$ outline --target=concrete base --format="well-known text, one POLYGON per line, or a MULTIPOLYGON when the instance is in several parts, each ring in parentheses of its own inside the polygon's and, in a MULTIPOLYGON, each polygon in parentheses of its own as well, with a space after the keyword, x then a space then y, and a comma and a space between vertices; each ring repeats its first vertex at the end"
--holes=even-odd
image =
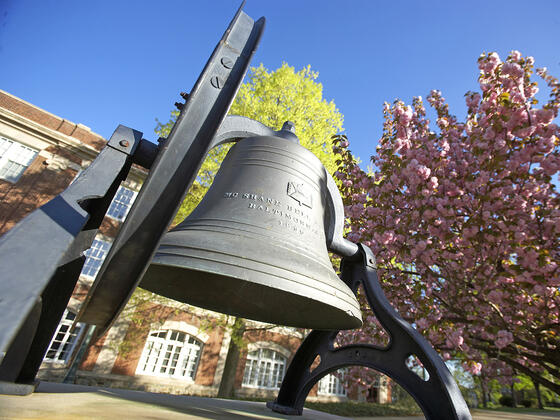
POLYGON ((24 384, 9 382, 0 381, 0 394, 11 395, 23 396, 28 395, 34 392, 38 384, 38 382, 31 384, 24 384))
POLYGON ((49 419, 64 420, 85 419, 154 419, 163 418, 171 420, 180 419, 188 419, 199 420, 206 419, 219 420, 223 419, 252 420, 258 419, 269 420, 273 419, 348 420, 348 418, 331 415, 313 410, 304 409, 302 416, 293 417, 273 412, 265 406, 265 403, 151 393, 147 392, 54 383, 41 382, 33 394, 26 396, 0 395, 0 419, 49 419))

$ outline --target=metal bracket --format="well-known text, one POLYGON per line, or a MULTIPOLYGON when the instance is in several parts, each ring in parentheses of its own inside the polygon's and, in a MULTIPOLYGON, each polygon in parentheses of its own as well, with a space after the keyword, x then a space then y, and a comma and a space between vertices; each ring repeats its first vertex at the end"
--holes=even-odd
POLYGON ((132 154, 141 140, 142 133, 120 125, 105 147, 89 167, 63 192, 22 220, 0 239, 0 265, 2 269, 2 286, 3 294, 0 303, 0 380, 6 382, 28 383, 32 382, 78 278, 84 261, 83 252, 90 247, 99 226, 121 181, 125 179, 132 164, 132 154))
POLYGON ((290 415, 301 415, 306 397, 313 386, 321 377, 342 367, 356 365, 372 368, 387 375, 394 380, 413 396, 428 420, 471 420, 468 408, 451 374, 439 356, 426 340, 391 307, 383 292, 375 270, 375 260, 370 250, 362 244, 358 244, 360 258, 342 259, 342 277, 355 293, 362 283, 370 307, 390 336, 390 341, 387 347, 359 344, 334 348, 334 341, 339 331, 324 331, 314 330, 308 335, 296 353, 288 369, 277 398, 274 402, 267 403, 267 407, 277 412, 290 415), (406 361, 411 355, 416 356, 422 363, 429 375, 429 379, 425 381, 406 366, 406 361), (315 369, 310 368, 317 357, 320 356, 320 363, 315 369))
POLYGON ((162 144, 154 162, 145 162, 151 169, 94 282, 78 317, 80 321, 97 325, 99 336, 107 330, 124 307, 142 277, 158 246, 162 236, 167 230, 188 189, 194 180, 205 156, 216 142, 214 138, 218 129, 222 123, 242 81, 252 56, 255 51, 264 28, 264 18, 254 21, 242 11, 242 5, 225 32, 188 97, 174 126, 166 141, 162 144))

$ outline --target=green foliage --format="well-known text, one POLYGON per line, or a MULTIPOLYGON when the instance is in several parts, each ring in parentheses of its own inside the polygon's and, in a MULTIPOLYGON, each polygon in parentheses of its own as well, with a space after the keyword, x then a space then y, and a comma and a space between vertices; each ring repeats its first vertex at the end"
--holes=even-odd
POLYGON ((336 107, 333 101, 328 102, 322 95, 323 88, 321 83, 317 82, 318 72, 314 72, 309 66, 297 72, 285 62, 281 67, 270 73, 262 64, 256 68, 252 68, 248 78, 248 82, 242 85, 231 108, 230 113, 234 115, 241 115, 258 121, 276 130, 280 129, 285 121, 291 121, 295 124, 296 134, 299 138, 302 145, 314 153, 322 162, 331 174, 337 169, 331 147, 331 137, 337 134, 343 130, 343 117, 336 107))
POLYGON ((531 400, 529 399, 523 399, 521 402, 522 405, 527 408, 531 407, 531 405, 533 405, 531 400))
POLYGON ((346 402, 306 402, 304 407, 311 409, 326 412, 330 414, 342 416, 355 417, 386 416, 408 416, 421 414, 421 410, 416 404, 412 405, 388 404, 369 403, 363 402, 348 401, 346 402))
MULTIPOLYGON (((331 174, 337 169, 330 141, 331 137, 343 130, 343 117, 334 103, 323 98, 321 83, 317 82, 318 73, 311 70, 310 65, 296 72, 294 68, 285 63, 275 71, 269 71, 262 65, 251 68, 247 82, 241 86, 230 110, 230 114, 244 116, 258 121, 276 130, 280 129, 285 121, 295 122, 296 132, 302 145, 314 153, 331 174)), ((196 180, 181 207, 175 219, 175 223, 180 222, 194 209, 210 185, 214 176, 231 145, 226 145, 212 150, 203 164, 196 180)), ((170 120, 166 123, 158 122, 155 132, 161 137, 167 137, 178 115, 178 111, 172 111, 170 120)))
POLYGON ((513 407, 514 405, 514 401, 512 396, 508 395, 503 395, 499 398, 499 402, 502 406, 509 407, 513 407))

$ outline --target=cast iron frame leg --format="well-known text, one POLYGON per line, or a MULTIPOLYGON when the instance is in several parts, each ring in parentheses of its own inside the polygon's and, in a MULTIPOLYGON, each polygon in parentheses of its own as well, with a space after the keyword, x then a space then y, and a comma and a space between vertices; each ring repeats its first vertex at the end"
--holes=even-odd
POLYGON ((89 167, 64 191, 26 217, 0 239, 0 266, 3 272, 2 286, 6 293, 5 299, 0 300, 0 393, 23 395, 33 392, 37 372, 79 277, 85 258, 82 252, 90 247, 105 214, 122 180, 126 178, 133 161, 135 151, 142 140, 142 133, 120 125, 116 129, 108 143, 89 167))
POLYGON ((390 341, 387 347, 358 344, 334 348, 334 341, 339 331, 312 331, 302 343, 288 369, 275 402, 266 405, 274 411, 294 415, 301 415, 306 397, 313 386, 321 377, 342 367, 356 365, 372 368, 386 375, 396 382, 412 395, 429 420, 471 420, 468 408, 451 374, 440 357, 427 341, 391 307, 383 292, 378 280, 374 256, 368 248, 359 243, 360 259, 351 261, 344 258, 342 266, 342 277, 355 293, 361 282, 365 291, 368 303, 378 319, 390 336, 390 341), (426 382, 406 366, 406 361, 412 355, 419 359, 430 376, 426 382), (314 370, 310 369, 317 356, 320 356, 320 363, 314 370))

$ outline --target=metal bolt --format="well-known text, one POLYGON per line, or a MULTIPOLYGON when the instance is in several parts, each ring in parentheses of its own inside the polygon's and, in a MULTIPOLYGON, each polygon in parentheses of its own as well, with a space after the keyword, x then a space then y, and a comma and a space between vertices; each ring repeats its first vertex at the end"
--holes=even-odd
POLYGON ((186 100, 188 98, 189 94, 186 92, 180 92, 180 96, 184 99, 186 100))
POLYGON ((120 146, 124 147, 128 147, 130 143, 128 142, 130 141, 125 140, 121 140, 119 143, 120 146))
POLYGON ((176 106, 178 110, 182 110, 184 106, 184 104, 179 102, 175 102, 175 106, 176 106))
POLYGON ((230 69, 232 68, 234 64, 232 59, 231 58, 226 56, 221 59, 221 62, 224 67, 228 69, 230 69))
POLYGON ((211 78, 211 83, 215 88, 220 89, 223 87, 224 83, 224 82, 219 76, 215 76, 211 78))
POLYGON ((294 133, 295 133, 295 125, 294 123, 290 121, 285 121, 282 127, 282 130, 286 130, 291 132, 294 133))

